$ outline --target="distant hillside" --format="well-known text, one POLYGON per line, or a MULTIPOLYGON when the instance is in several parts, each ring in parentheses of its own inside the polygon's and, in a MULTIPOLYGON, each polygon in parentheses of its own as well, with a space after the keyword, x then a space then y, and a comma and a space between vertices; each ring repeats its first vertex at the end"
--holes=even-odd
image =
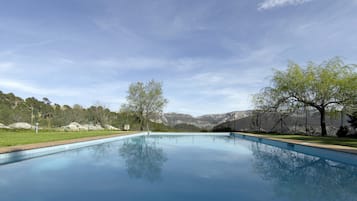
MULTIPOLYGON (((313 111, 308 114, 308 118, 306 120, 305 114, 291 114, 281 115, 278 113, 264 113, 259 115, 255 114, 240 119, 229 121, 216 125, 212 130, 219 131, 233 131, 264 132, 291 133, 301 133, 305 134, 307 130, 308 134, 319 134, 320 130, 320 118, 319 113, 313 111)), ((335 135, 341 123, 340 116, 330 116, 326 117, 326 122, 329 135, 335 135)), ((344 125, 347 125, 347 116, 344 119, 344 125)))
POLYGON ((200 128, 193 125, 187 124, 177 124, 173 126, 172 129, 177 131, 186 132, 184 131, 191 132, 199 132, 204 130, 200 128))
POLYGON ((247 117, 251 114, 251 111, 234 111, 236 112, 232 112, 221 114, 211 114, 194 117, 193 116, 188 114, 172 113, 165 113, 158 121, 163 123, 166 125, 173 127, 176 125, 183 124, 193 125, 193 126, 204 129, 211 129, 215 126, 224 123, 224 122, 236 120, 247 117))

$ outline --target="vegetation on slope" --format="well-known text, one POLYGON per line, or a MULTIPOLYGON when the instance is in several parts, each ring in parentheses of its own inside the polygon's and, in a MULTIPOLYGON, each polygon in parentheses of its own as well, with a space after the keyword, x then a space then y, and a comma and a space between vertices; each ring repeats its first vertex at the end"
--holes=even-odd
POLYGON ((33 125, 35 122, 39 122, 40 126, 49 128, 65 126, 72 122, 76 122, 86 124, 90 123, 103 125, 108 124, 118 125, 123 123, 124 118, 117 113, 113 112, 99 104, 86 108, 76 104, 72 106, 66 105, 60 105, 52 102, 46 97, 41 100, 39 100, 33 97, 24 99, 16 96, 12 93, 6 94, 0 91, 0 123, 6 124, 6 125, 17 122, 26 122, 33 125))

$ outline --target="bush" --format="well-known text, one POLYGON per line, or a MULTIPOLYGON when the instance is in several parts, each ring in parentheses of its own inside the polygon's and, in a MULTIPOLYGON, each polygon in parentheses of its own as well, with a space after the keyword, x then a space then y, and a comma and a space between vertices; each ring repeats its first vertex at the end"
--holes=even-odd
POLYGON ((212 130, 212 132, 233 132, 233 130, 229 127, 214 127, 212 130))
POLYGON ((338 137, 346 137, 348 133, 348 127, 346 126, 340 126, 340 127, 336 134, 338 137))

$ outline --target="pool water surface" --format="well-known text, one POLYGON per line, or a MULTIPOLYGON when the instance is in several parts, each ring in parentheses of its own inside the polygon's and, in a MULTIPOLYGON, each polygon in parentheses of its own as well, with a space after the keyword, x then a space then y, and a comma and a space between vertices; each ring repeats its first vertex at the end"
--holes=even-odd
POLYGON ((77 201, 81 200, 90 201, 104 201, 108 200, 135 201, 181 200, 190 201, 212 200, 273 201, 357 201, 357 167, 355 166, 268 145, 231 136, 158 136, 153 135, 129 138, 41 157, 14 163, 0 165, 0 201, 7 201, 77 201))

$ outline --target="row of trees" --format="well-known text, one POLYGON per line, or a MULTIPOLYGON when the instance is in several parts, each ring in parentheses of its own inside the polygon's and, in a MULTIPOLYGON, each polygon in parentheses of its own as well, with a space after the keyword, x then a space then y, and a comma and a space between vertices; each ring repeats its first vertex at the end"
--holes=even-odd
POLYGON ((97 104, 88 108, 85 108, 80 105, 76 104, 72 106, 53 103, 46 97, 41 100, 39 100, 33 97, 24 99, 16 96, 12 93, 6 94, 0 91, 0 123, 6 124, 6 125, 17 122, 27 122, 33 124, 38 121, 42 126, 47 124, 47 128, 64 126, 72 122, 77 122, 83 124, 93 124, 105 126, 107 124, 113 125, 117 127, 121 127, 125 124, 130 124, 132 129, 139 130, 149 129, 151 127, 156 130, 166 130, 170 128, 158 123, 154 123, 153 120, 158 119, 168 101, 163 96, 162 83, 152 80, 146 83, 139 82, 131 84, 128 91, 127 103, 122 105, 120 112, 113 112, 100 104, 97 104))
POLYGON ((287 112, 306 107, 313 108, 320 113, 321 136, 327 135, 326 124, 326 113, 329 111, 335 111, 337 110, 344 111, 349 114, 351 118, 352 123, 357 114, 355 110, 357 103, 357 69, 356 65, 350 65, 346 64, 339 58, 334 58, 317 65, 311 61, 305 68, 295 63, 290 62, 286 71, 282 71, 276 70, 272 79, 272 86, 264 88, 261 92, 255 96, 255 103, 259 110, 268 111, 283 111, 287 112))
POLYGON ((116 113, 111 111, 107 108, 99 104, 97 104, 88 108, 85 108, 80 105, 76 104, 72 106, 66 105, 61 105, 51 102, 47 97, 40 100, 33 97, 24 99, 16 96, 12 93, 6 94, 0 91, 0 123, 7 124, 18 122, 27 122, 31 124, 38 122, 43 126, 45 125, 49 128, 67 125, 72 122, 76 122, 85 124, 90 123, 95 124, 99 124, 103 126, 106 124, 112 124, 119 125, 124 123, 130 117, 126 118, 123 114, 116 113))

